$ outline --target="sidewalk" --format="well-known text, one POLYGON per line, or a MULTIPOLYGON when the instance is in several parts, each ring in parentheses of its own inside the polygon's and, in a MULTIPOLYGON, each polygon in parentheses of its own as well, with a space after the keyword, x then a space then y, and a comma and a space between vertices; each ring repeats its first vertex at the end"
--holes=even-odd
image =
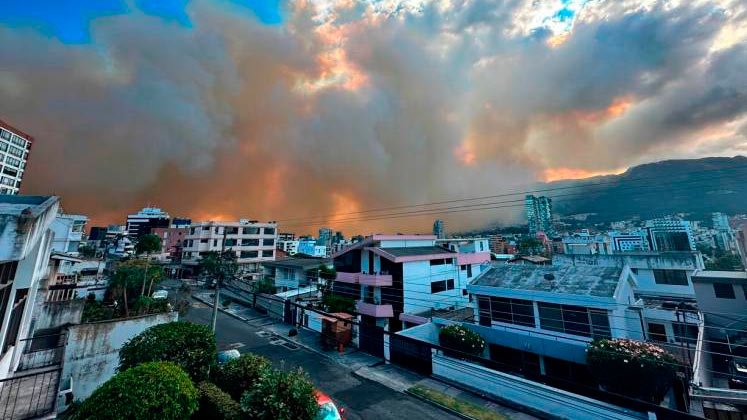
MULTIPOLYGON (((498 413, 511 419, 528 420, 537 418, 535 417, 499 404, 469 391, 464 390, 433 378, 420 375, 349 346, 341 353, 336 350, 324 351, 321 347, 319 333, 303 328, 297 328, 298 334, 292 337, 288 336, 288 332, 294 327, 235 302, 243 299, 231 292, 221 290, 221 297, 230 297, 235 301, 226 307, 219 307, 220 310, 249 324, 274 334, 286 340, 291 341, 308 350, 316 353, 350 369, 354 375, 379 383, 398 392, 404 392, 417 385, 423 386, 498 413)), ((193 298, 212 307, 213 291, 209 290, 193 292, 193 298)))

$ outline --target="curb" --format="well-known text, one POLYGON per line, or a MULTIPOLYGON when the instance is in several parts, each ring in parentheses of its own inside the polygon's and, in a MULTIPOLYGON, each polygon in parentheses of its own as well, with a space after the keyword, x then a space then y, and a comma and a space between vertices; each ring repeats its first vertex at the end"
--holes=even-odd
MULTIPOLYGON (((218 309, 219 311, 232 317, 248 323, 249 320, 246 318, 232 313, 227 311, 224 309, 219 307, 218 309)), ((191 295, 192 298, 202 303, 207 305, 211 308, 213 307, 213 303, 207 301, 200 297, 196 295, 191 295)))
POLYGON ((461 418, 467 420, 477 420, 474 418, 466 415, 443 405, 439 403, 412 392, 408 390, 410 389, 402 391, 406 394, 418 399, 453 415, 461 418))

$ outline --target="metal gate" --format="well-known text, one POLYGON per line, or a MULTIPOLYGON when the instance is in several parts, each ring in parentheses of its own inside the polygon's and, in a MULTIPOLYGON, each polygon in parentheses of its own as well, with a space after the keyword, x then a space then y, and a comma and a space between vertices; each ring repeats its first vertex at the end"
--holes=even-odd
POLYGON ((395 334, 391 334, 389 338, 390 352, 390 361, 394 363, 410 369, 424 375, 432 375, 432 357, 431 346, 427 343, 403 336, 395 334))
POLYGON ((372 355, 383 358, 384 356, 384 329, 375 325, 360 323, 358 327, 359 345, 360 350, 364 351, 372 355))

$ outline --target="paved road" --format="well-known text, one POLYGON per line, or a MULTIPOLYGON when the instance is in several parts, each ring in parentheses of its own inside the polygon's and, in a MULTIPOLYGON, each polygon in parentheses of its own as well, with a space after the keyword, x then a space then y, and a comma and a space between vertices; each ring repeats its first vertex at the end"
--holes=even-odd
MULTIPOLYGON (((432 419, 458 419, 458 418, 408 395, 394 391, 378 383, 353 375, 351 370, 316 353, 307 350, 301 347, 295 350, 291 350, 279 345, 270 344, 270 338, 261 337, 256 333, 262 329, 255 326, 269 321, 266 317, 251 321, 253 326, 222 313, 218 314, 217 340, 220 347, 239 345, 239 352, 251 352, 265 356, 277 366, 286 369, 301 367, 308 373, 318 388, 329 395, 346 410, 346 418, 350 420, 365 419, 405 419, 409 420, 432 419)), ((209 324, 212 312, 210 308, 200 304, 195 304, 184 319, 196 323, 209 324)))

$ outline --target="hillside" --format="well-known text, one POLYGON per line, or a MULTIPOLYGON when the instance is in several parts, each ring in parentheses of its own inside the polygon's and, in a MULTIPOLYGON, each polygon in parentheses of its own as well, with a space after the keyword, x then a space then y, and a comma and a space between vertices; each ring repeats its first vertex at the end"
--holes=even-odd
POLYGON ((578 188, 559 190, 548 195, 554 196, 554 211, 560 215, 587 213, 597 213, 593 221, 606 222, 636 217, 649 218, 679 212, 688 213, 701 217, 711 212, 720 211, 728 214, 747 213, 747 157, 738 156, 731 158, 708 158, 684 160, 669 160, 632 167, 623 174, 598 177, 576 181, 560 181, 547 184, 552 187, 583 185, 578 188))

